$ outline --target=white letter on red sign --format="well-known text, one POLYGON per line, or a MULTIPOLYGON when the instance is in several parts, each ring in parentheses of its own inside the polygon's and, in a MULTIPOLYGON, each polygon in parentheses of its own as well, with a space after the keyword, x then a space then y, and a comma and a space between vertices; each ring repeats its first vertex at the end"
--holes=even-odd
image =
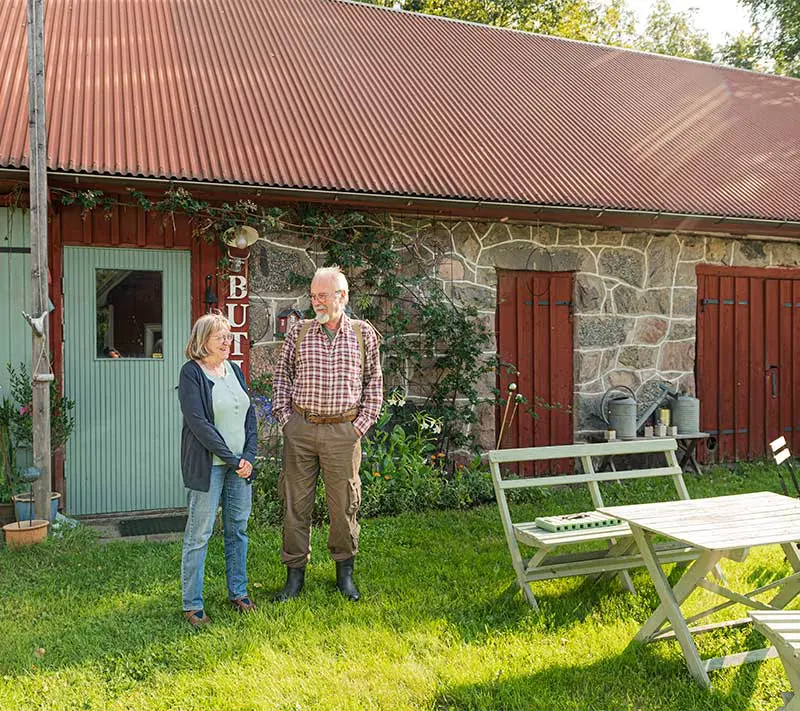
POLYGON ((247 280, 245 276, 241 275, 229 275, 229 299, 242 299, 247 297, 247 280))
POLYGON ((233 340, 233 349, 230 355, 234 356, 238 356, 243 355, 241 348, 242 343, 241 339, 248 336, 248 332, 232 332, 233 340))
POLYGON ((227 318, 230 323, 232 328, 240 328, 246 325, 247 319, 247 311, 250 304, 245 304, 227 303, 226 306, 227 314, 227 318), (238 306, 242 311, 241 322, 236 322, 235 313, 238 306))

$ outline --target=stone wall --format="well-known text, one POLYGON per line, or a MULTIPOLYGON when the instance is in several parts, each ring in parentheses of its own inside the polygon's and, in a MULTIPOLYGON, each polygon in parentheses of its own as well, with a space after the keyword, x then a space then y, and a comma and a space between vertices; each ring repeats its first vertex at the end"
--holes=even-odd
MULTIPOLYGON (((496 268, 574 272, 574 423, 576 440, 606 427, 598 415, 602 394, 612 386, 625 385, 635 390, 643 406, 656 395, 658 382, 666 381, 694 394, 696 267, 701 263, 734 266, 800 266, 800 244, 753 239, 744 240, 707 235, 604 230, 571 226, 398 218, 388 218, 392 227, 416 244, 418 270, 420 262, 456 301, 475 305, 493 331, 496 305, 496 268)), ((306 309, 305 287, 292 285, 291 272, 309 277, 325 257, 292 235, 278 235, 255 245, 251 259, 251 366, 254 373, 269 370, 280 341, 275 334, 276 314, 287 305, 306 309)), ((488 401, 493 381, 484 384, 488 402, 480 407, 478 433, 482 446, 492 448, 494 439, 494 405, 488 401)))

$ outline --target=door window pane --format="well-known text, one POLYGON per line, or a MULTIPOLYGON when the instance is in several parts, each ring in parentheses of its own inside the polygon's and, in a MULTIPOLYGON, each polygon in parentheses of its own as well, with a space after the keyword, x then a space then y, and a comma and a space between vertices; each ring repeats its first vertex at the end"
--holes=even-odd
POLYGON ((98 358, 163 358, 163 344, 162 323, 163 305, 162 272, 156 271, 97 269, 96 274, 96 341, 98 358))

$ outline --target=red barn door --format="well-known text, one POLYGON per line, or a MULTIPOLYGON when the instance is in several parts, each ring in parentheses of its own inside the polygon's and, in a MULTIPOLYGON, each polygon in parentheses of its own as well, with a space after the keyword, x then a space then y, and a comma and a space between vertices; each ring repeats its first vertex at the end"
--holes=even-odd
MULTIPOLYGON (((502 361, 515 367, 518 373, 512 373, 501 367, 498 372, 498 387, 502 397, 506 396, 508 384, 515 381, 518 393, 528 400, 519 409, 510 427, 506 426, 501 443, 502 448, 568 444, 573 442, 572 402, 573 398, 573 343, 572 310, 573 274, 566 272, 555 273, 507 270, 498 270, 498 297, 497 312, 498 352, 502 361)), ((496 425, 499 434, 505 409, 497 408, 496 425)))
POLYGON ((778 269, 731 268, 698 266, 697 358, 697 389, 701 404, 701 428, 716 438, 718 446, 712 457, 717 461, 751 460, 768 456, 767 443, 783 434, 793 452, 800 452, 800 290, 800 269, 778 269))

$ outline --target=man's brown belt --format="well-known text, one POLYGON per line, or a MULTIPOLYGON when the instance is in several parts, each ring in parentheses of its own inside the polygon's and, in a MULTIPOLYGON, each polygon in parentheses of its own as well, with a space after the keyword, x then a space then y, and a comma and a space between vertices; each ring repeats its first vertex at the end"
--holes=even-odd
POLYGON ((357 417, 358 413, 357 409, 350 410, 345 412, 340 415, 334 415, 330 416, 314 414, 293 404, 292 409, 303 417, 306 421, 315 424, 337 424, 345 422, 351 422, 357 417))

